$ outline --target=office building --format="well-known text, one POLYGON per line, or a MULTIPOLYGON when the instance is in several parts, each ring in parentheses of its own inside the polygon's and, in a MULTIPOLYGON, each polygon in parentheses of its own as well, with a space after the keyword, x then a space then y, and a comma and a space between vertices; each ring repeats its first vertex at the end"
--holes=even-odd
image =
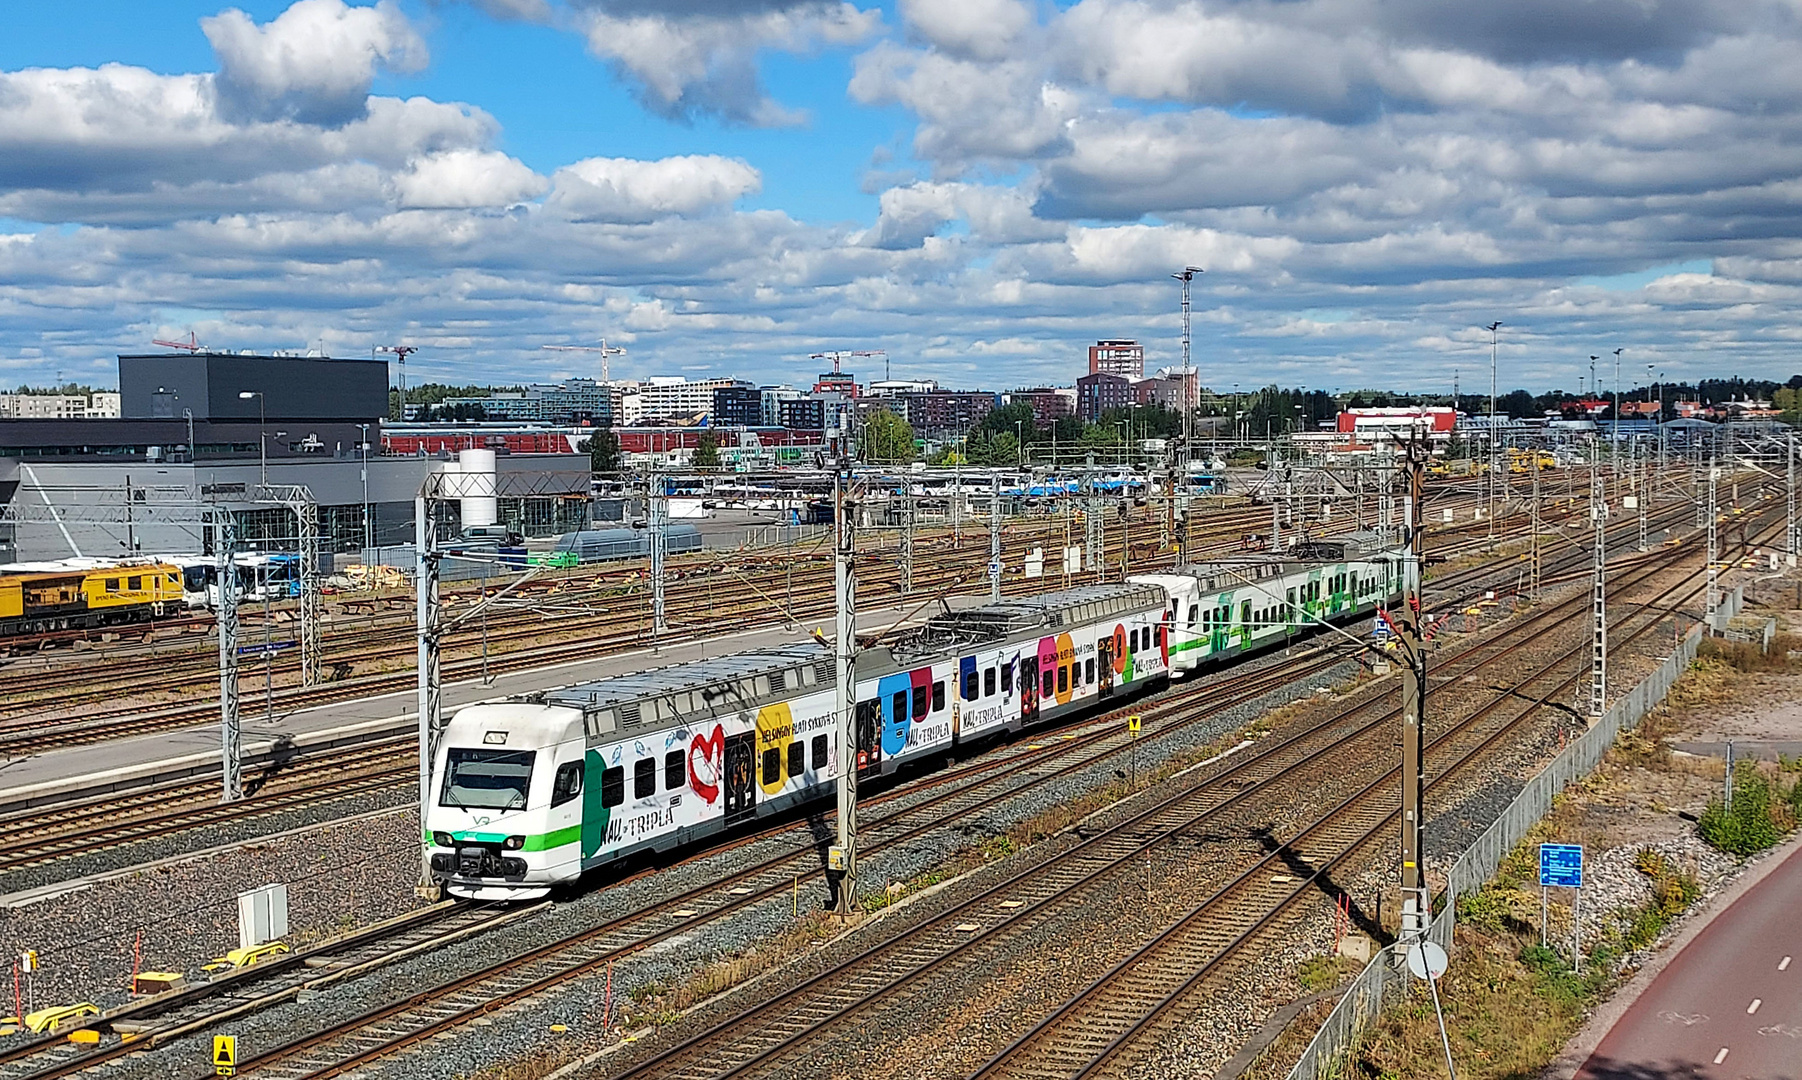
POLYGON ((1133 380, 1144 378, 1144 348, 1133 340, 1101 340, 1088 349, 1088 374, 1106 374, 1133 380))

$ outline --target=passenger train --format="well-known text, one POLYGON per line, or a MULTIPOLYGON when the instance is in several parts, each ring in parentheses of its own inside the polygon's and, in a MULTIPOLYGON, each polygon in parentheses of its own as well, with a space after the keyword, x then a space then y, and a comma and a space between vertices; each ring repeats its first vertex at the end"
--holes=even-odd
MULTIPOLYGON (((437 749, 427 826, 432 872, 451 894, 478 899, 532 899, 590 870, 642 851, 675 849, 756 819, 829 798, 851 755, 836 740, 834 659, 816 643, 793 643, 638 672, 465 707, 450 718, 437 749)), ((855 765, 861 776, 883 774, 963 745, 1038 726, 1158 687, 1166 680, 1292 639, 1319 620, 1344 621, 1364 616, 1399 595, 1402 554, 1357 538, 1298 549, 1288 557, 1222 561, 1132 577, 1124 583, 1073 588, 936 615, 897 645, 863 650, 858 656, 855 765)))

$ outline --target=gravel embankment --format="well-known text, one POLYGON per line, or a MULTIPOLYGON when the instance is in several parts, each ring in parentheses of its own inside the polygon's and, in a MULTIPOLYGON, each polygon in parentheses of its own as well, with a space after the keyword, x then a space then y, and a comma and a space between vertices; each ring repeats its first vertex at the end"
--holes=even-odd
POLYGON ((199 965, 238 946, 236 895, 251 888, 280 881, 288 886, 291 943, 314 939, 404 912, 415 905, 411 890, 417 878, 416 813, 400 811, 248 845, 209 859, 188 861, 99 883, 21 907, 0 909, 0 956, 35 948, 44 962, 35 987, 39 1004, 88 1000, 106 1006, 126 1000, 140 931, 142 967, 147 970, 181 970, 197 975, 199 965))

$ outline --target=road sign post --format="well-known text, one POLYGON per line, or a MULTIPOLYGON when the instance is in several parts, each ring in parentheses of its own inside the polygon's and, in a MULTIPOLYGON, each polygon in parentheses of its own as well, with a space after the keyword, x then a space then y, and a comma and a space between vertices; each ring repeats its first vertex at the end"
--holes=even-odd
POLYGON ((1584 849, 1582 845, 1545 843, 1539 846, 1539 879, 1542 889, 1542 945, 1549 945, 1549 890, 1552 886, 1573 889, 1572 908, 1572 969, 1581 972, 1580 931, 1580 899, 1583 876, 1584 849))
POLYGON ((1132 714, 1128 717, 1130 786, 1135 792, 1137 787, 1136 774, 1136 744, 1142 729, 1142 719, 1140 714, 1132 714))

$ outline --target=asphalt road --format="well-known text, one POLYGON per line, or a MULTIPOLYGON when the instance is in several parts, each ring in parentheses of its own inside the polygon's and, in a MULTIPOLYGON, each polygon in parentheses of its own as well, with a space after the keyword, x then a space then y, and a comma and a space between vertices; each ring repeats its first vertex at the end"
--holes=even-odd
POLYGON ((1765 877, 1718 915, 1680 951, 1615 1023, 1576 1074, 1576 1080, 1802 1080, 1802 848, 1795 849, 1765 877))

